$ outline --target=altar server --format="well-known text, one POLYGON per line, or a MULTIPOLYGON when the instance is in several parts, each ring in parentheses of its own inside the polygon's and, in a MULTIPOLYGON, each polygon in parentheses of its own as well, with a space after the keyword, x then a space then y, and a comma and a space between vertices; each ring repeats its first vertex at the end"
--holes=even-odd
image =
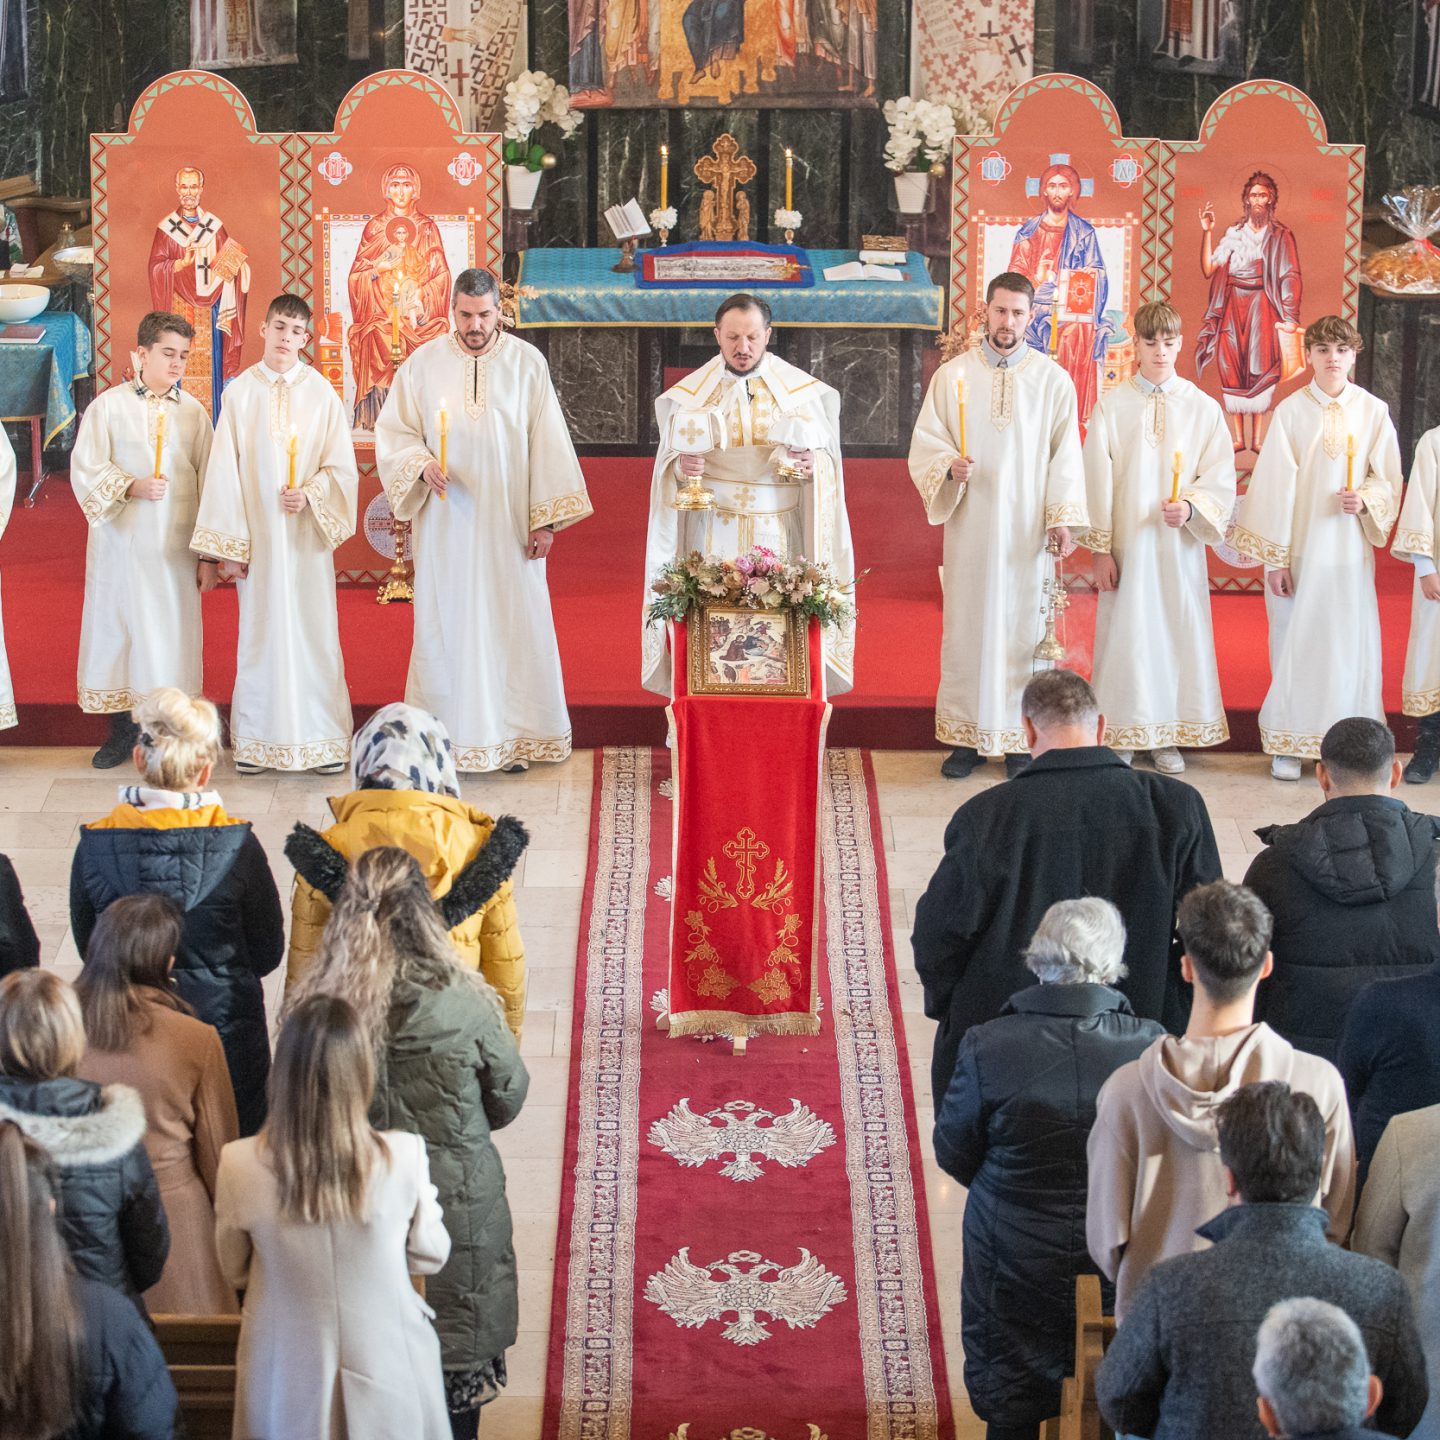
POLYGON ((1299 780, 1302 758, 1318 758, 1323 734, 1336 720, 1357 715, 1385 721, 1381 690, 1382 654, 1373 547, 1385 546, 1400 505, 1401 471, 1397 436, 1385 403, 1348 380, 1362 337, 1346 319, 1327 315, 1308 326, 1304 339, 1313 379, 1278 406, 1238 512, 1233 542, 1236 549, 1265 563, 1271 682, 1259 719, 1263 750, 1272 756, 1271 774, 1278 780, 1299 780))
POLYGON ((1414 566, 1411 621, 1402 688, 1403 713, 1418 718, 1416 750, 1403 775, 1409 783, 1426 783, 1440 766, 1440 574, 1436 574, 1440 550, 1440 427, 1427 431, 1418 442, 1391 553, 1414 566))
MULTIPOLYGON (((669 561, 692 552, 732 560, 759 545, 788 560, 804 558, 830 566, 838 581, 849 583, 857 574, 845 500, 839 429, 840 396, 834 389, 769 352, 771 310, 763 300, 746 292, 729 296, 718 308, 714 332, 720 353, 658 397, 656 407, 660 444, 653 470, 646 552, 645 603, 650 602, 649 584, 669 561), (714 508, 682 514, 672 504, 678 488, 704 473, 703 485, 715 495, 714 508), (717 426, 703 453, 683 449, 683 434, 692 419, 699 428, 717 426)), ((664 627, 642 620, 642 683, 657 694, 671 694, 671 667, 664 627)), ((853 617, 824 644, 828 694, 844 693, 853 686, 855 621, 853 617)))
POLYGON ((193 327, 179 315, 155 310, 142 317, 131 359, 135 379, 115 385, 96 398, 81 420, 71 463, 71 483, 89 525, 84 602, 78 662, 78 695, 81 711, 111 716, 111 735, 91 759, 95 768, 111 768, 129 760, 138 732, 128 713, 156 688, 174 687, 196 696, 202 692, 201 590, 218 584, 217 566, 194 558, 189 548, 213 434, 208 412, 180 386, 193 338, 193 327))
POLYGON ((1042 611, 1048 542, 1068 557, 1088 522, 1075 388, 1064 369, 1023 342, 1034 293, 1029 279, 1007 271, 989 282, 983 343, 941 365, 933 377, 913 433, 908 464, 932 525, 944 525, 944 619, 936 735, 954 748, 940 768, 948 778, 962 778, 987 756, 1006 756, 1007 775, 1016 773, 1028 760, 1020 713, 1021 693, 1037 665, 1033 652, 1044 631, 1042 611))
POLYGON ((333 386, 299 357, 310 338, 311 310, 302 298, 286 293, 272 301, 261 330, 264 357, 230 384, 216 432, 191 549, 220 563, 221 577, 236 579, 240 612, 238 650, 230 729, 236 769, 243 774, 268 770, 340 773, 348 764, 352 718, 340 644, 332 551, 355 532, 358 474, 345 407, 333 386))
MULTIPOLYGON (((6 433, 0 427, 0 537, 5 533, 12 510, 16 489, 16 462, 12 446, 6 433)), ((18 725, 18 720, 5 645, 2 616, 0 619, 0 730, 18 725)))
POLYGON ((453 739, 456 768, 466 771, 516 770, 533 761, 563 761, 571 752, 571 733, 544 565, 556 531, 587 517, 593 508, 544 358, 532 345, 502 330, 499 284, 487 270, 469 269, 457 276, 452 297, 454 332, 423 344, 401 366, 375 426, 376 458, 381 480, 396 518, 413 521, 415 579, 414 638, 405 700, 439 717, 453 739))
POLYGON ((1182 774, 1186 765, 1177 747, 1217 746, 1228 738, 1213 639, 1206 546, 1223 540, 1233 512, 1236 487, 1234 453, 1220 404, 1174 371, 1182 346, 1180 314, 1166 301, 1142 304, 1134 318, 1140 374, 1106 392, 1092 412, 1084 445, 1089 528, 1085 543, 1094 555, 1094 575, 1100 594, 1097 611, 1093 682, 1107 725, 1105 740, 1128 761, 1136 750, 1151 751, 1155 767, 1166 774, 1182 774))

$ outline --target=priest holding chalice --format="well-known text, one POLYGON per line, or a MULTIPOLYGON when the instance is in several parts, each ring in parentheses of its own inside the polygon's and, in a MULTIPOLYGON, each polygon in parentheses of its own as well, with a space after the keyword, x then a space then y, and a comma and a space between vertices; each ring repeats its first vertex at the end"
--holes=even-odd
MULTIPOLYGON (((833 388, 767 351, 771 333, 769 305, 753 294, 736 293, 716 310, 715 333, 719 354, 656 399, 660 443, 652 479, 646 555, 646 605, 649 582, 675 557, 693 552, 730 560, 760 545, 789 560, 803 558, 827 565, 845 582, 857 574, 844 495, 839 432, 839 396, 833 388)), ((671 666, 663 624, 642 621, 642 682, 653 692, 671 695, 671 666)), ((853 685, 854 620, 826 640, 827 693, 839 694, 853 685)))

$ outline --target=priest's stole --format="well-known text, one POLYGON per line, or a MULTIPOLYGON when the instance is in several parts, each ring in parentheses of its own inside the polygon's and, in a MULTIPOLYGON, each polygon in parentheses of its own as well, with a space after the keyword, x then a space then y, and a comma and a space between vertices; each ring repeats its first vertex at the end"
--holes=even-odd
POLYGON ((820 884, 818 836, 821 772, 830 707, 825 697, 822 647, 818 623, 810 622, 808 650, 809 693, 798 696, 690 694, 688 661, 688 627, 670 626, 675 695, 670 711, 674 736, 674 867, 669 969, 670 1035, 818 1034, 817 971, 820 884))

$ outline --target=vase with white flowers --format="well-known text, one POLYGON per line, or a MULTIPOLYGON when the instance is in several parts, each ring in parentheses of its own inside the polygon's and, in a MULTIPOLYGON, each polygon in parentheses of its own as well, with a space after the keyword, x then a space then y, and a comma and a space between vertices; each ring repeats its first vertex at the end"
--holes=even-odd
POLYGON ((568 90, 543 72, 525 70, 508 84, 504 94, 505 125, 503 155, 506 168, 506 192, 510 207, 518 209, 533 209, 542 172, 556 166, 556 157, 538 137, 544 126, 555 126, 562 144, 577 131, 583 116, 571 106, 568 90))
POLYGON ((949 104, 904 96, 885 102, 883 114, 889 128, 889 137, 885 149, 885 165, 895 174, 896 207, 903 213, 919 214, 927 208, 931 177, 944 174, 944 161, 949 154, 956 131, 956 117, 949 104))

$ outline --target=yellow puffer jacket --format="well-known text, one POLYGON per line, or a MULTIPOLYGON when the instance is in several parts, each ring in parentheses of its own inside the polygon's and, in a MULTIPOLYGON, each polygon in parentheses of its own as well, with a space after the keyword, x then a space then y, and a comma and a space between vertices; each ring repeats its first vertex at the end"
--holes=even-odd
MULTIPOLYGON (((329 801, 337 822, 321 834, 348 861, 370 849, 388 845, 403 848, 417 860, 436 899, 443 897, 490 838, 496 824, 490 816, 454 797, 424 791, 359 790, 329 801)), ((502 998, 507 1023, 517 1040, 521 1037, 525 1006, 525 962, 511 883, 507 878, 483 907, 449 932, 463 963, 480 971, 502 998)), ((311 962, 330 914, 330 900, 297 874, 292 902, 292 925, 286 983, 287 992, 311 962)))

